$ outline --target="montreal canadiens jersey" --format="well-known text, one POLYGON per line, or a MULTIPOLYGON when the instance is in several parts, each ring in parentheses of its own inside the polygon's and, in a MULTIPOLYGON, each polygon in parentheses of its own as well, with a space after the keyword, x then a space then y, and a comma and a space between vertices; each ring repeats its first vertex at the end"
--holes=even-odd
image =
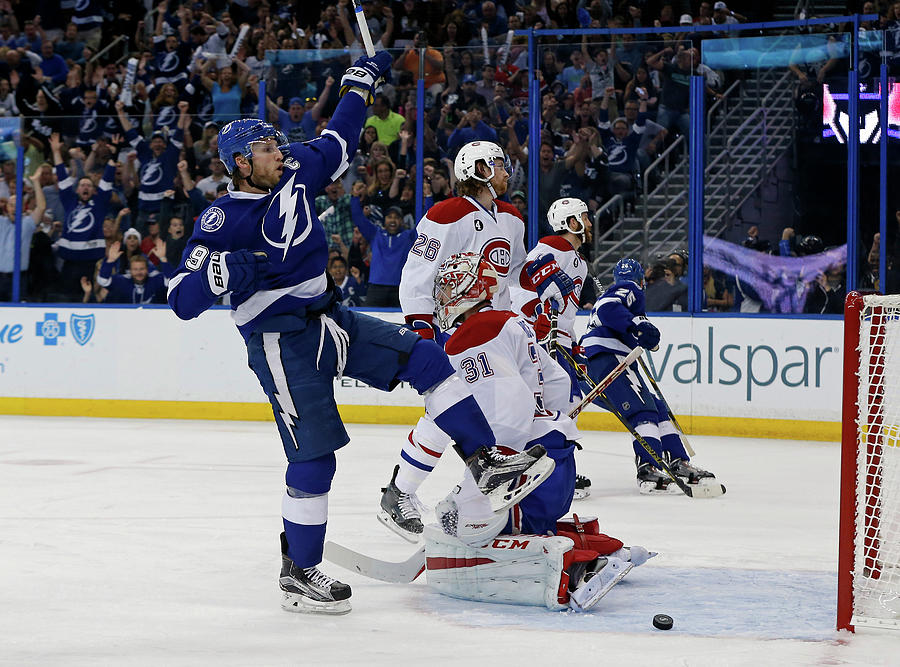
MULTIPOLYGON (((526 257, 526 265, 540 256, 548 254, 552 255, 564 273, 570 277, 575 285, 575 291, 567 297, 565 303, 559 305, 558 324, 558 341, 569 349, 577 338, 574 329, 583 285, 587 275, 587 265, 585 260, 569 241, 558 235, 543 237, 526 257)), ((535 308, 540 302, 529 277, 523 267, 519 273, 518 280, 510 286, 513 310, 522 314, 530 320, 534 319, 535 308)))
POLYGON ((637 344, 636 338, 628 331, 629 327, 646 318, 644 291, 632 281, 623 281, 615 284, 606 290, 596 302, 592 310, 588 325, 588 331, 581 341, 581 345, 585 348, 585 355, 589 358, 601 353, 628 354, 637 344))
POLYGON ((498 443, 520 450, 530 441, 554 430, 563 432, 567 439, 577 439, 579 435, 574 423, 563 411, 568 409, 571 384, 570 378, 537 342, 531 324, 522 317, 510 311, 484 310, 471 316, 456 329, 445 344, 445 350, 458 375, 465 381, 492 428, 498 443))
POLYGON ((512 204, 496 200, 491 210, 486 209, 472 197, 452 197, 431 207, 416 227, 418 234, 402 270, 399 294, 403 315, 428 315, 433 313, 435 305, 433 295, 434 281, 438 268, 452 254, 464 252, 479 253, 496 268, 499 280, 499 288, 492 301, 495 308, 505 310, 511 309, 509 285, 512 278, 517 277, 525 258, 523 221, 519 212, 512 204))
POLYGON ((186 248, 180 265, 169 283, 168 302, 181 319, 194 318, 216 302, 207 286, 205 273, 211 252, 245 250, 266 252, 270 266, 256 292, 231 292, 232 317, 246 340, 259 323, 272 316, 292 312, 315 302, 321 302, 328 289, 327 277, 328 245, 324 229, 316 214, 314 199, 323 186, 338 178, 349 166, 349 156, 355 154, 366 106, 359 95, 347 94, 341 99, 330 122, 319 138, 306 142, 290 144, 282 175, 276 186, 267 194, 249 193, 231 189, 202 213, 186 248))

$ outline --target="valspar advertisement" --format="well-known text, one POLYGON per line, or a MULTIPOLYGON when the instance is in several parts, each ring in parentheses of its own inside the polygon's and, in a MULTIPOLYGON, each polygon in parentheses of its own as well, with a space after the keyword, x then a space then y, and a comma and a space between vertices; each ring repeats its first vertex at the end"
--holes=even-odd
MULTIPOLYGON (((191 402, 263 404, 267 402, 246 360, 246 349, 226 309, 211 310, 192 322, 181 322, 167 308, 35 307, 0 307, 0 407, 7 412, 21 411, 11 406, 32 405, 39 399, 105 400, 183 403, 185 408, 170 416, 200 417, 186 408, 191 402)), ((836 422, 840 421, 842 323, 838 320, 682 316, 654 318, 663 335, 659 350, 647 355, 646 362, 676 414, 688 416, 836 422)), ((402 385, 390 394, 374 390, 353 379, 334 380, 337 403, 348 406, 422 406, 421 398, 410 387, 402 385)), ((401 321, 400 313, 379 313, 386 320, 401 321)))

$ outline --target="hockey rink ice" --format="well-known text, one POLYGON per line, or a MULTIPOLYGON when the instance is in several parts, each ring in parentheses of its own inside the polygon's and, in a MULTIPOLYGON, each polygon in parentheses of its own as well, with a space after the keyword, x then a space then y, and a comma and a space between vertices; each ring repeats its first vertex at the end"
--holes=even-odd
MULTIPOLYGON (((603 531, 661 554, 633 571, 588 614, 453 600, 433 593, 421 579, 408 586, 380 583, 325 563, 323 570, 353 586, 352 613, 335 618, 283 612, 277 583, 284 458, 273 423, 20 417, 0 417, 0 665, 461 665, 470 664, 655 666, 729 665, 900 665, 900 632, 836 633, 839 444, 692 436, 698 464, 715 472, 729 491, 720 499, 692 500, 682 496, 649 497, 638 495, 627 434, 586 432, 578 467, 593 480, 592 496, 572 506, 582 516, 599 516, 603 531), (654 629, 650 621, 657 612, 672 615, 675 627, 667 632, 654 629)), ((338 453, 338 470, 330 498, 329 539, 381 558, 403 561, 416 549, 374 519, 382 485, 386 484, 408 427, 347 425, 353 442, 338 453)), ((456 483, 463 465, 450 449, 419 494, 431 506, 456 483)))

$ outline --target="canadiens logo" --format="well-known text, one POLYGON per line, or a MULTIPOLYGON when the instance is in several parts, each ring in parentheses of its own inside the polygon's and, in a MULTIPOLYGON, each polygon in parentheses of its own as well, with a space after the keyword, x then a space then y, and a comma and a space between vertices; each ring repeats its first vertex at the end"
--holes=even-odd
POLYGON ((200 227, 202 231, 209 233, 217 231, 222 225, 224 223, 225 217, 224 211, 220 208, 215 206, 207 209, 200 218, 200 227))
POLYGON ((481 254, 495 267, 499 276, 508 276, 511 259, 511 246, 509 240, 504 238, 493 238, 486 243, 482 248, 481 254))

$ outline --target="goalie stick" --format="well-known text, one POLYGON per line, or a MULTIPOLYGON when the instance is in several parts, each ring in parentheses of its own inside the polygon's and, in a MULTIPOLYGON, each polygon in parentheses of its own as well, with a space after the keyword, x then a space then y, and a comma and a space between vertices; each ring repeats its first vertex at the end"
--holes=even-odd
POLYGON ((602 393, 634 359, 629 359, 633 354, 635 359, 640 359, 640 353, 635 354, 639 349, 642 353, 644 348, 636 347, 600 384, 595 384, 563 346, 558 346, 558 352, 575 368, 576 372, 584 381, 594 387, 586 396, 582 404, 589 398, 592 400, 598 396, 602 398, 606 409, 613 413, 617 418, 628 430, 632 436, 651 457, 660 469, 665 472, 685 495, 692 498, 711 498, 725 494, 725 486, 718 483, 704 486, 694 485, 693 488, 674 473, 666 462, 661 458, 638 432, 627 421, 614 405, 602 393))
POLYGON ((425 569, 425 547, 423 546, 404 561, 396 562, 381 560, 363 554, 331 541, 327 541, 324 546, 324 551, 323 555, 325 559, 345 569, 359 573, 366 577, 390 583, 412 583, 425 569))

